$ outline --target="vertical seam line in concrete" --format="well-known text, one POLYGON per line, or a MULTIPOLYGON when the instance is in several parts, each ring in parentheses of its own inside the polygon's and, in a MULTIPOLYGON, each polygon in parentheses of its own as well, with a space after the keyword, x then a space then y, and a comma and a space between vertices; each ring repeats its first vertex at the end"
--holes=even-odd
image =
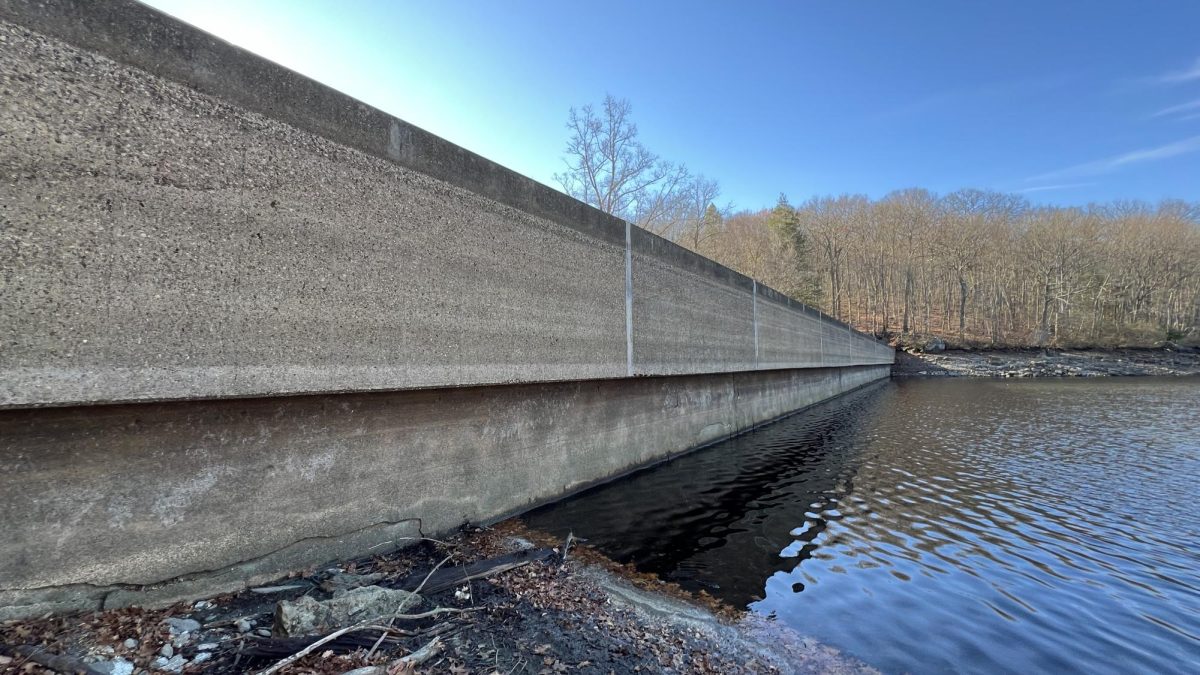
POLYGON ((818 315, 817 320, 819 344, 819 362, 823 364, 825 361, 824 338, 824 331, 825 325, 818 315))
POLYGON ((848 324, 847 329, 847 365, 852 364, 854 360, 854 354, 855 342, 852 328, 848 324))
POLYGON ((757 309, 757 281, 752 278, 752 318, 754 346, 754 367, 758 370, 760 361, 759 342, 758 316, 757 309))
POLYGON ((627 363, 627 376, 634 376, 633 351, 633 294, 632 271, 631 238, 631 224, 626 220, 625 225, 625 319, 627 363))

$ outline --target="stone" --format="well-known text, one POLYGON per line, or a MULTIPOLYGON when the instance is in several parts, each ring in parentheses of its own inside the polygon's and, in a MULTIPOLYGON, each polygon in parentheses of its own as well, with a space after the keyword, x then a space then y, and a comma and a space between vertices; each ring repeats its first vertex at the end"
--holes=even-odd
POLYGON ((211 642, 207 642, 200 644, 195 648, 200 651, 212 651, 218 648, 219 644, 211 642))
POLYGON ((536 545, 532 542, 525 538, 517 536, 513 536, 508 539, 508 542, 512 545, 513 549, 519 551, 532 550, 536 548, 536 545))
POLYGON ((196 664, 204 662, 208 660, 212 657, 212 653, 207 651, 201 651, 196 654, 193 658, 191 662, 192 664, 196 664))
POLYGON ((163 657, 170 658, 174 655, 174 650, 173 646, 169 643, 162 645, 160 653, 163 657))
POLYGON ((375 573, 362 575, 339 572, 337 572, 320 584, 321 588, 327 592, 334 593, 340 590, 345 590, 372 585, 377 583, 384 578, 385 575, 381 573, 375 573))
POLYGON ((292 637, 327 632, 362 620, 393 615, 403 603, 406 613, 415 610, 423 604, 421 597, 406 591, 369 586, 336 593, 330 600, 319 601, 309 596, 304 596, 294 601, 279 601, 275 611, 274 636, 279 637, 292 637))
POLYGON ((250 632, 252 626, 251 622, 243 618, 238 620, 235 625, 238 631, 242 633, 250 632))
POLYGON ((181 655, 175 655, 169 659, 162 656, 154 658, 151 665, 154 669, 167 672, 173 672, 177 673, 182 671, 187 662, 181 655))
POLYGON ((199 631, 201 627, 200 623, 194 619, 170 617, 166 619, 171 634, 176 635, 182 633, 194 633, 199 631))
POLYGON ((131 650, 137 648, 139 644, 138 640, 134 638, 126 638, 123 643, 124 647, 131 650))
POLYGON ((96 663, 91 666, 93 670, 106 675, 132 675, 134 668, 134 664, 122 658, 117 658, 110 661, 103 661, 96 663))
POLYGON ((341 675, 384 675, 385 669, 379 666, 367 666, 343 672, 341 675))

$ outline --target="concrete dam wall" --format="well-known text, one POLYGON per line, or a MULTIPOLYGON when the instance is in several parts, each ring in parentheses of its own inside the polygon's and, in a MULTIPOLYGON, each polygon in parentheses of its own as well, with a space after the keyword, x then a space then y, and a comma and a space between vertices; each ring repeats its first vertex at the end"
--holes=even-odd
POLYGON ((321 85, 133 2, 0 0, 0 521, 0 617, 176 600, 256 583, 290 569, 403 544, 409 538, 502 517, 887 376, 891 349, 763 285, 321 85))

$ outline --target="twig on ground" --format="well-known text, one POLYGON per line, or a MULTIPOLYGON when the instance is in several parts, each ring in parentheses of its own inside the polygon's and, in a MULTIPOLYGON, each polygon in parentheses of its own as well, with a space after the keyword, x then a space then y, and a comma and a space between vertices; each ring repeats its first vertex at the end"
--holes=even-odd
POLYGON ((567 559, 569 550, 574 539, 573 531, 569 531, 561 552, 561 558, 560 563, 565 563, 567 559))
POLYGON ((398 537, 398 538, 377 544, 368 550, 373 550, 387 544, 402 541, 425 541, 445 546, 449 548, 454 548, 455 545, 444 541, 427 537, 398 537))
MULTIPOLYGON (((443 559, 430 571, 412 594, 406 597, 400 604, 397 609, 397 614, 402 613, 412 598, 418 596, 421 591, 434 573, 453 557, 453 553, 443 559)), ((384 632, 368 652, 365 658, 370 659, 382 643, 386 634, 384 632)), ((389 628, 394 624, 395 616, 388 623, 389 628)))
POLYGON ((443 644, 440 637, 434 637, 433 640, 426 645, 399 659, 393 663, 393 672, 400 673, 412 672, 413 669, 421 665, 441 652, 443 648, 443 644))
MULTIPOLYGON (((374 623, 381 618, 372 618, 333 632, 316 641, 292 655, 259 672, 258 675, 271 675, 290 665, 324 645, 348 633, 369 629, 378 629, 383 627, 374 623)), ((475 610, 472 608, 459 609, 454 608, 439 608, 424 613, 405 615, 396 614, 390 617, 391 620, 417 620, 448 613, 464 613, 475 610)))
POLYGON ((413 597, 418 596, 435 572, 453 558, 453 553, 440 561, 426 576, 413 592, 401 602, 397 610, 397 614, 403 612, 409 602, 413 597))

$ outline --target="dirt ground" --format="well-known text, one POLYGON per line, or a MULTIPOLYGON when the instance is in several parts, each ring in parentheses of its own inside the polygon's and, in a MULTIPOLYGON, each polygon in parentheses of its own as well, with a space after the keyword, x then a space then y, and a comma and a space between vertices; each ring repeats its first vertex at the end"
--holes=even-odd
POLYGON ((572 546, 564 562, 561 543, 510 520, 493 528, 473 528, 443 542, 429 540, 390 554, 355 560, 330 568, 305 570, 268 586, 163 609, 129 609, 0 623, 0 673, 84 672, 89 674, 128 675, 135 672, 218 673, 262 672, 288 658, 330 632, 284 639, 273 622, 277 603, 307 595, 319 601, 331 597, 330 583, 344 578, 367 578, 383 588, 410 588, 501 555, 522 556, 514 566, 491 575, 451 585, 435 593, 422 593, 422 605, 388 627, 386 617, 319 647, 276 672, 298 674, 404 675, 411 673, 541 673, 874 673, 873 669, 761 617, 746 616, 707 597, 694 597, 672 585, 625 569, 586 548, 572 546))

